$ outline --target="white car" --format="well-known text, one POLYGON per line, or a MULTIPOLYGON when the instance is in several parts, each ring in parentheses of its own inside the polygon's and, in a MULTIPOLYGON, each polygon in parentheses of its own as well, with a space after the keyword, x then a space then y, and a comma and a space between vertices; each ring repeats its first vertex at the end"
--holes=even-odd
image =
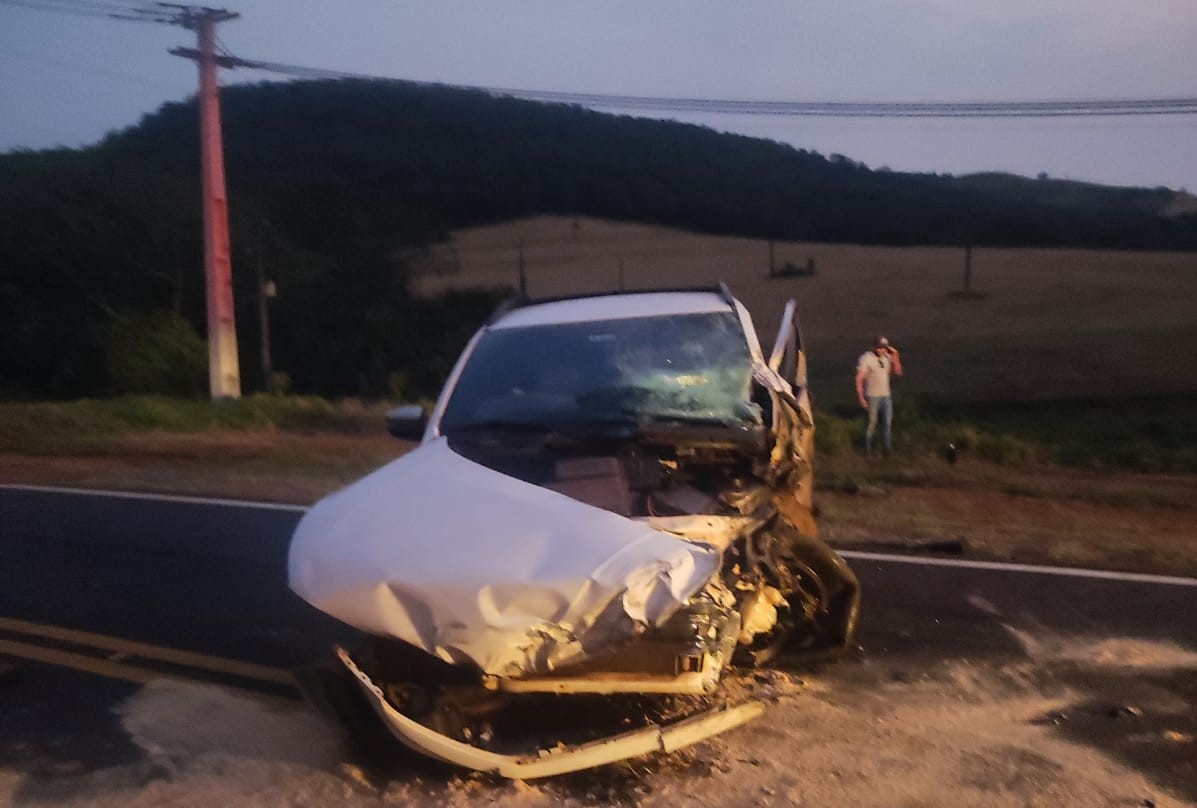
POLYGON ((337 656, 394 735, 407 746, 452 763, 525 779, 571 771, 643 753, 678 748, 754 718, 764 707, 752 702, 573 746, 503 752, 492 733, 492 717, 553 693, 563 700, 587 694, 715 694, 728 666, 765 663, 776 654, 842 648, 851 642, 859 603, 857 579, 834 551, 818 540, 811 508, 813 429, 800 337, 790 301, 771 354, 764 356, 746 308, 723 286, 712 290, 622 293, 523 303, 502 308, 466 346, 430 415, 413 406, 391 411, 387 426, 397 436, 422 439, 418 448, 311 508, 294 533, 289 560, 290 586, 309 603, 371 636, 364 648, 337 656))

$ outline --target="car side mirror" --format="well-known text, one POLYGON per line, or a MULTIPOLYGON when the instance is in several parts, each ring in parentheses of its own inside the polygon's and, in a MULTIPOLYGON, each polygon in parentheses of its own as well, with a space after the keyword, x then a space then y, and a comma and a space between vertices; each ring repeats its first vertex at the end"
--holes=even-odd
POLYGON ((387 431, 394 437, 407 440, 421 440, 428 422, 428 416, 422 406, 413 404, 400 406, 387 411, 385 418, 387 431))

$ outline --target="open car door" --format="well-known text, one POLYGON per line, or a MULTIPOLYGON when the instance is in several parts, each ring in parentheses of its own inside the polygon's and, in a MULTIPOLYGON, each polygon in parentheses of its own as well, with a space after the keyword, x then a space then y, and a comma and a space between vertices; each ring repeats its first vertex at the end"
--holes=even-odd
POLYGON ((789 451, 796 467, 791 477, 791 487, 788 495, 779 495, 778 506, 801 532, 813 537, 817 535, 817 528, 813 513, 813 484, 814 426, 812 404, 807 378, 807 367, 801 331, 794 300, 790 299, 786 303, 768 361, 768 366, 791 386, 793 395, 786 397, 786 402, 793 411, 782 414, 782 421, 787 416, 793 422, 788 424, 775 423, 775 431, 780 435, 775 451, 789 451))

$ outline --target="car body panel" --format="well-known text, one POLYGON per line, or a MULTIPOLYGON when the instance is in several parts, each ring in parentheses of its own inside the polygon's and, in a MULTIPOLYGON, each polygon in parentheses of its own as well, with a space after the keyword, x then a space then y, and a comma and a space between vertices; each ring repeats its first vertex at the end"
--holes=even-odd
POLYGON ((550 325, 648 317, 660 317, 685 314, 699 314, 732 311, 733 306, 717 294, 706 292, 650 292, 586 297, 544 302, 514 310, 488 327, 495 330, 540 325, 550 325))
POLYGON ((485 673, 507 676, 549 672, 583 654, 586 647, 608 647, 633 638, 636 630, 664 622, 718 571, 721 556, 713 547, 686 540, 486 468, 458 455, 444 438, 431 441, 314 506, 298 525, 290 548, 289 573, 292 590, 319 609, 366 632, 401 639, 449 663, 473 662, 485 673))

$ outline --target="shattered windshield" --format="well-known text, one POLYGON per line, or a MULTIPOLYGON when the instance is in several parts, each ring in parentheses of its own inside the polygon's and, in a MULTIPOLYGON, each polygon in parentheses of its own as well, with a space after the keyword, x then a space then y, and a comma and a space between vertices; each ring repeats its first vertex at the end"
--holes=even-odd
POLYGON ((750 401, 751 358, 739 319, 732 311, 532 326, 492 330, 483 335, 469 359, 446 408, 441 427, 443 433, 474 426, 547 426, 589 423, 661 423, 671 421, 736 426, 761 423, 760 407, 750 401))

